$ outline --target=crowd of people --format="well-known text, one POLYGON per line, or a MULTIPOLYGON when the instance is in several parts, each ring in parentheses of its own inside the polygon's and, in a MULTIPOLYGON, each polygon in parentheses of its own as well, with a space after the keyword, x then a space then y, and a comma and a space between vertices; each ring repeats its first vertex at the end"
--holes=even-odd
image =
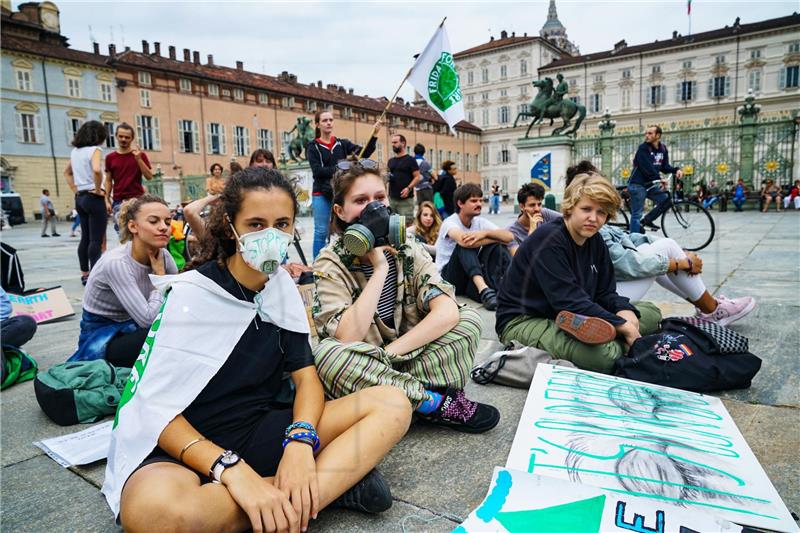
MULTIPOLYGON (((141 181, 153 177, 148 157, 135 145, 133 128, 123 123, 117 129, 117 150, 101 158, 106 129, 92 120, 79 129, 65 177, 75 194, 81 234, 78 255, 85 290, 78 346, 69 361, 105 360, 118 367, 134 367, 135 385, 120 402, 103 491, 126 531, 171 529, 179 523, 191 529, 305 530, 321 509, 332 505, 377 514, 392 505, 391 491, 375 466, 404 435, 412 420, 467 433, 484 433, 499 424, 499 409, 470 399, 464 391, 484 327, 478 312, 455 299, 460 294, 495 313, 498 339, 537 348, 584 369, 608 373, 638 337, 658 330, 661 310, 644 298, 654 282, 694 305, 701 319, 727 326, 754 310, 754 298, 712 297, 702 280, 703 260, 674 242, 641 233, 641 227, 651 227, 664 196, 655 183, 661 172, 675 173, 657 126, 648 128, 629 187, 636 207, 630 232, 609 225, 622 203, 617 189, 587 161, 570 168, 560 212, 543 207, 545 188, 529 182, 517 191, 519 214, 507 228, 482 215, 485 192, 475 183, 457 183, 457 166, 449 160, 435 173, 418 143, 411 156, 403 135, 391 135, 394 156, 385 169, 369 158, 382 124, 377 122, 364 148, 334 135, 334 116, 326 110, 315 115, 316 137, 305 149, 313 175, 313 266, 315 289, 311 314, 319 342, 313 345, 306 310, 294 283, 309 267, 287 263, 299 203, 293 186, 278 170, 272 153, 257 149, 246 169, 210 166, 205 196, 182 209, 195 243, 182 272, 167 249, 176 216, 163 199, 145 192, 141 181), (122 245, 104 252, 107 216, 112 215, 122 245), (346 236, 356 227, 369 245, 355 253, 346 236), (657 209, 641 217, 645 197, 655 200, 657 209)), ((9 323, 3 299, 3 329, 27 341, 31 324, 9 323)), ((490 193, 490 213, 497 212, 501 191, 496 181, 490 193)))

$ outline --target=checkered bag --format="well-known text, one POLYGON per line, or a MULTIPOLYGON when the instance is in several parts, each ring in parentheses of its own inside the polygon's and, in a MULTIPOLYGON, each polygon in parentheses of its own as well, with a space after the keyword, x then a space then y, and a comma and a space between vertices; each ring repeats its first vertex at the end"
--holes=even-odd
POLYGON ((728 328, 695 316, 686 316, 684 317, 673 317, 666 320, 678 320, 690 324, 699 329, 712 338, 717 345, 720 354, 741 353, 749 351, 749 342, 748 338, 728 328))

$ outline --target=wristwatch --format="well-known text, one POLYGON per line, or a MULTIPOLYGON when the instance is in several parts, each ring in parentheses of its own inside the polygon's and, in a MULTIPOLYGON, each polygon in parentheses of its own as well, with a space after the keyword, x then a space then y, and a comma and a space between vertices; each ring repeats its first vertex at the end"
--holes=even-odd
POLYGON ((229 468, 237 464, 241 459, 237 453, 231 450, 226 450, 220 455, 212 465, 209 474, 209 476, 214 483, 221 483, 221 476, 226 468, 229 468))

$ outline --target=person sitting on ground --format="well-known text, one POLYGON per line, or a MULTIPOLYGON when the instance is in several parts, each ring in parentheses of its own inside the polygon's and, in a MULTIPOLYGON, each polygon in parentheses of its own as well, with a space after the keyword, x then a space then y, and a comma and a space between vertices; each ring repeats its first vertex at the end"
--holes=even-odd
POLYGON ((796 210, 800 209, 800 179, 796 180, 789 193, 784 199, 784 208, 788 209, 790 205, 793 205, 796 210))
POLYGON ((742 207, 746 201, 748 192, 749 192, 742 178, 739 178, 736 184, 733 189, 732 202, 734 204, 736 212, 743 212, 742 207))
POLYGON ((435 258, 436 253, 436 249, 435 245, 437 240, 442 222, 442 220, 434 204, 430 201, 424 201, 419 204, 415 218, 414 225, 408 228, 407 235, 419 242, 432 258, 435 258))
POLYGON ((767 212, 770 202, 774 201, 777 211, 781 212, 781 194, 780 196, 781 189, 772 179, 768 179, 766 183, 762 187, 760 192, 763 203, 763 212, 767 212))
POLYGON ((322 340, 314 351, 317 368, 328 395, 337 398, 371 385, 392 384, 403 388, 421 421, 472 433, 488 431, 498 423, 500 416, 496 408, 466 399, 464 389, 480 339, 481 321, 475 309, 457 306, 453 286, 441 278, 430 258, 413 239, 396 248, 381 245, 356 258, 345 246, 347 228, 360 219, 367 206, 381 224, 389 224, 389 201, 385 179, 373 161, 365 160, 337 173, 334 178, 333 215, 332 226, 337 233, 345 235, 323 249, 314 263, 317 297, 314 313, 316 328, 322 340))
POLYGON ((13 312, 13 308, 9 297, 4 288, 0 287, 0 342, 3 347, 10 347, 19 348, 32 339, 37 330, 37 324, 35 319, 31 316, 25 315, 12 316, 13 312))
POLYGON ((563 218, 541 225, 519 248, 499 289, 496 330, 502 343, 514 341, 546 351, 555 358, 568 360, 580 368, 610 374, 616 361, 636 339, 657 329, 661 316, 657 307, 647 301, 634 304, 617 293, 613 267, 606 247, 598 231, 609 220, 613 220, 621 202, 619 195, 609 181, 598 175, 579 174, 565 190, 562 206, 563 218))
POLYGON ((256 149, 251 155, 249 165, 251 167, 255 166, 260 167, 264 167, 268 169, 274 169, 278 167, 274 155, 270 151, 263 149, 256 149))
POLYGON ((511 258, 507 245, 513 241, 514 237, 511 231, 499 228, 492 222, 481 216, 483 194, 479 185, 470 183, 460 186, 454 193, 456 212, 443 221, 436 244, 436 265, 443 278, 455 286, 456 294, 464 295, 477 302, 482 303, 487 310, 496 310, 496 292, 505 273, 511 258))
POLYGON ((440 210, 440 214, 444 219, 456 212, 454 201, 454 193, 457 187, 456 181, 457 169, 456 164, 452 161, 448 160, 442 164, 442 168, 434 183, 433 188, 434 194, 439 193, 444 205, 440 210))
POLYGON ((543 186, 537 183, 525 183, 516 194, 520 210, 519 216, 508 228, 514 239, 509 245, 510 254, 514 255, 522 242, 542 224, 560 218, 561 214, 550 209, 542 207, 545 191, 543 186))
POLYGON ((102 492, 126 531, 305 531, 321 509, 334 506, 375 513, 389 508, 393 501, 388 487, 374 467, 404 434, 411 420, 411 408, 402 390, 392 386, 372 387, 327 403, 315 368, 309 340, 309 326, 300 294, 287 274, 277 267, 292 236, 298 202, 290 184, 278 171, 251 167, 231 177, 211 215, 197 268, 159 283, 169 293, 151 344, 140 359, 118 410, 102 492), (287 372, 295 386, 294 400, 279 400, 287 372))
MULTIPOLYGON (((641 301, 654 282, 696 306, 696 315, 719 325, 726 326, 742 318, 756 308, 756 300, 751 297, 729 299, 722 295, 715 297, 709 293, 701 277, 703 262, 698 254, 684 251, 673 239, 628 232, 610 225, 603 225, 599 231, 608 249, 617 282, 617 293, 633 302, 641 301)), ((578 165, 568 168, 566 174, 567 187, 572 182, 578 169, 589 175, 600 176, 599 171, 588 161, 582 161, 578 165)))
POLYGON ((223 175, 223 166, 218 163, 213 163, 210 168, 210 176, 206 179, 205 186, 207 195, 219 195, 225 187, 226 178, 223 175))
POLYGON ((131 367, 138 356, 148 332, 164 301, 162 294, 153 286, 149 275, 177 274, 178 270, 174 260, 165 250, 169 242, 171 217, 169 208, 165 201, 157 196, 147 194, 124 202, 119 209, 120 246, 105 253, 90 273, 83 300, 83 310, 77 351, 70 357, 69 361, 105 359, 115 366, 131 367))

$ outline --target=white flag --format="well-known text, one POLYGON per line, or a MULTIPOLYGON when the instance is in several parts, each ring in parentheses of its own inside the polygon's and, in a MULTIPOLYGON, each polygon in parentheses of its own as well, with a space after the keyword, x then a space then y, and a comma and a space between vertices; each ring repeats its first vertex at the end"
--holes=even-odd
POLYGON ((411 84, 444 119, 452 130, 457 123, 465 118, 462 95, 458 76, 455 66, 444 24, 441 24, 434 35, 416 61, 408 78, 411 84))

